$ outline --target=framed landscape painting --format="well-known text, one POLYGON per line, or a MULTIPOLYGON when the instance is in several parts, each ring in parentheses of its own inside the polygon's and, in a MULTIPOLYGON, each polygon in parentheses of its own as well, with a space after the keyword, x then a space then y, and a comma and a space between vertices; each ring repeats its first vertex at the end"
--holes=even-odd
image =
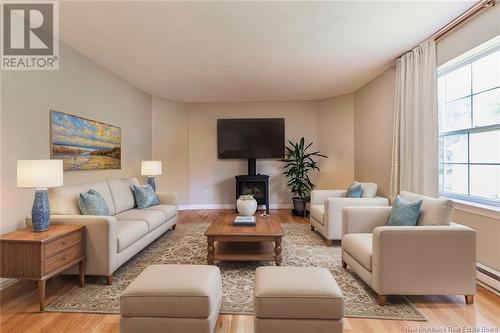
POLYGON ((121 128, 100 122, 61 112, 51 110, 50 118, 51 128, 51 159, 63 159, 64 170, 84 170, 107 169, 121 169, 121 128))

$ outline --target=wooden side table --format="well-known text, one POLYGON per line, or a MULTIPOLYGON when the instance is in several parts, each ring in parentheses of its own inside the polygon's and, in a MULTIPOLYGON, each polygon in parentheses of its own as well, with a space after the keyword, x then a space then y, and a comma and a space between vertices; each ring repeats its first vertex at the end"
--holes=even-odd
POLYGON ((24 229, 5 234, 0 236, 0 277, 32 280, 37 281, 39 294, 40 306, 40 311, 43 311, 45 306, 45 292, 46 280, 79 263, 79 274, 80 286, 83 287, 85 282, 85 257, 84 253, 85 245, 85 226, 79 225, 69 225, 59 224, 49 226, 48 231, 42 232, 33 232, 31 228, 24 229))

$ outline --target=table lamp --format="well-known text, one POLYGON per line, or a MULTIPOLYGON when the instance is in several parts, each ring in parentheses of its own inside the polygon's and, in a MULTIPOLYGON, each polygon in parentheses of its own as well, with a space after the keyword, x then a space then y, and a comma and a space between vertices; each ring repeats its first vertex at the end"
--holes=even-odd
POLYGON ((162 162, 160 161, 142 161, 141 166, 141 175, 146 176, 148 176, 148 183, 156 192, 156 187, 155 180, 154 176, 161 175, 162 175, 162 162))
POLYGON ((63 160, 17 160, 17 187, 22 188, 35 188, 35 195, 31 214, 32 218, 32 226, 34 231, 39 232, 48 230, 50 211, 47 188, 51 187, 55 187, 63 185, 63 160))

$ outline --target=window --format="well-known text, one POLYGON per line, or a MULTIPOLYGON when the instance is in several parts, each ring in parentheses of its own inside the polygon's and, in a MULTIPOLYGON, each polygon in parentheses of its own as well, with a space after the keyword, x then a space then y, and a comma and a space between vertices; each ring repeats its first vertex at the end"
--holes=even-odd
POLYGON ((440 67, 438 71, 439 148, 439 186, 441 195, 454 198, 500 207, 500 43, 497 36, 495 44, 489 43, 488 47, 477 52, 470 53, 440 67))

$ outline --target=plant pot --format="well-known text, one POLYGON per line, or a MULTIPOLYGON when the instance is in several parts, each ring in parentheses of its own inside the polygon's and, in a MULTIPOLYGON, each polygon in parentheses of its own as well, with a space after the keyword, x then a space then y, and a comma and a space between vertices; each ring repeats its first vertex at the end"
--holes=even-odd
POLYGON ((257 202, 254 198, 254 200, 242 200, 238 199, 236 204, 239 214, 243 216, 253 216, 255 213, 257 209, 257 202))
POLYGON ((297 197, 293 198, 292 198, 294 210, 294 215, 300 216, 304 216, 305 215, 306 199, 302 199, 297 197))

